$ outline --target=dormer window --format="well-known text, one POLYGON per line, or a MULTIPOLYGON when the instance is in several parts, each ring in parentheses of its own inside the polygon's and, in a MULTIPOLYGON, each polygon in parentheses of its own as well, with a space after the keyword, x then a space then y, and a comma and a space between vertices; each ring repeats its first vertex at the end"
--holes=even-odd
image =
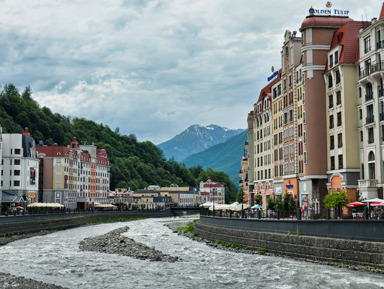
POLYGON ((338 51, 336 51, 335 54, 335 65, 338 64, 339 60, 337 59, 339 58, 338 55, 338 51))

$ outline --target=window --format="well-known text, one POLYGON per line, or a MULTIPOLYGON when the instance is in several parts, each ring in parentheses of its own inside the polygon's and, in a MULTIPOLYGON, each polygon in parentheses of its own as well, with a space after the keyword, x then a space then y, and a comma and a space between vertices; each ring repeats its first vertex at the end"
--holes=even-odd
POLYGON ((364 52, 367 53, 371 50, 370 37, 371 36, 369 36, 365 38, 364 41, 364 52))
POLYGON ((328 96, 329 100, 329 109, 333 108, 333 95, 330 95, 328 96))
POLYGON ((15 187, 20 186, 20 181, 19 180, 15 180, 14 183, 14 185, 15 187))
POLYGON ((336 72, 336 84, 339 84, 341 80, 340 75, 340 73, 338 69, 336 72))
POLYGON ((342 138, 342 134, 340 133, 337 135, 338 139, 338 148, 341 148, 343 145, 342 138))
POLYGON ((303 115, 303 122, 305 125, 306 121, 306 113, 304 110, 303 115))
POLYGON ((335 65, 338 64, 338 51, 336 51, 335 54, 335 65))
POLYGON ((368 105, 366 109, 367 111, 366 125, 367 124, 369 124, 374 122, 373 108, 373 104, 369 105, 368 105))
POLYGON ((371 71, 371 59, 369 59, 365 61, 365 75, 363 76, 367 76, 370 75, 371 71))
POLYGON ((364 141, 363 140, 363 131, 360 131, 360 142, 364 141))
POLYGON ((373 143, 374 141, 374 131, 372 127, 370 128, 368 128, 368 143, 373 143))
POLYGON ((331 115, 329 117, 329 129, 333 129, 334 127, 334 117, 335 116, 331 115))
POLYGON ((333 150, 334 148, 334 136, 330 136, 330 150, 333 150))
POLYGON ((333 65, 333 55, 330 55, 329 58, 329 67, 331 68, 333 65))
POLYGON ((335 168, 335 160, 333 155, 331 158, 330 156, 330 170, 334 170, 335 168))
POLYGON ((332 88, 333 84, 332 75, 329 75, 328 78, 328 88, 332 88))
POLYGON ((14 165, 20 165, 20 159, 15 159, 14 161, 14 165))
POLYGON ((22 150, 18 149, 15 149, 15 155, 20 155, 20 151, 22 150))
POLYGON ((368 101, 372 100, 373 98, 373 93, 372 84, 368 82, 366 85, 366 93, 365 100, 368 101))
POLYGON ((342 119, 341 112, 338 112, 337 115, 337 126, 341 126, 342 124, 342 119))
POLYGON ((343 168, 343 155, 339 155, 338 158, 338 168, 341 169, 343 168))
POLYGON ((20 170, 14 170, 14 175, 16 176, 20 176, 20 170))
POLYGON ((337 91, 336 95, 337 99, 336 105, 341 105, 341 91, 337 91))
POLYGON ((359 109, 359 118, 361 121, 362 117, 362 109, 359 109))

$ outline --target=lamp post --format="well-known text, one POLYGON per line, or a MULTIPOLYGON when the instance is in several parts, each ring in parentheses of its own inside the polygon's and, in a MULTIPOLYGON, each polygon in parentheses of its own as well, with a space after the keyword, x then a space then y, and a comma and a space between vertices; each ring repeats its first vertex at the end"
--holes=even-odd
POLYGON ((212 197, 213 209, 213 216, 215 216, 215 210, 214 195, 215 190, 214 188, 213 190, 211 186, 212 193, 212 197))

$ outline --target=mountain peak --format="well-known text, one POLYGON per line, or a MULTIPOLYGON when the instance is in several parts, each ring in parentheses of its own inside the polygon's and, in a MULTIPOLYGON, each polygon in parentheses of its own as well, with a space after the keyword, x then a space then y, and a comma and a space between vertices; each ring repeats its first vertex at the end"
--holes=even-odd
POLYGON ((168 159, 173 158, 177 161, 181 161, 190 155, 196 153, 200 152, 214 145, 224 142, 230 138, 244 131, 244 129, 230 129, 226 128, 213 124, 207 126, 203 126, 198 124, 194 124, 189 127, 185 130, 170 140, 167 141, 158 145, 159 148, 163 150, 164 156, 168 159))

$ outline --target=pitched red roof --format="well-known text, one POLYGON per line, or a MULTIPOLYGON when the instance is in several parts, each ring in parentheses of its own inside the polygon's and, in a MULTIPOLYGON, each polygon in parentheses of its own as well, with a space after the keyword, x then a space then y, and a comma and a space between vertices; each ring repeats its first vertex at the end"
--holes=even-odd
MULTIPOLYGON (((346 23, 342 26, 334 33, 333 38, 331 44, 331 50, 340 45, 342 47, 341 52, 339 56, 339 64, 346 63, 355 63, 359 56, 359 47, 358 42, 359 44, 358 34, 361 28, 366 27, 369 23, 361 21, 351 21, 346 23)), ((328 71, 328 67, 327 65, 326 71, 328 71)))
POLYGON ((302 23, 300 30, 301 32, 304 28, 311 27, 339 27, 346 23, 347 22, 352 21, 354 20, 346 16, 332 16, 310 15, 306 17, 306 18, 302 23))
MULTIPOLYGON (((262 102, 265 96, 269 96, 270 101, 272 98, 271 90, 272 86, 276 84, 277 82, 281 80, 281 68, 278 72, 277 77, 261 90, 259 96, 257 103, 260 102, 262 102)), ((264 105, 262 108, 262 111, 264 111, 264 105)))
POLYGON ((384 18, 384 3, 383 1, 382 7, 379 18, 380 19, 384 18))

